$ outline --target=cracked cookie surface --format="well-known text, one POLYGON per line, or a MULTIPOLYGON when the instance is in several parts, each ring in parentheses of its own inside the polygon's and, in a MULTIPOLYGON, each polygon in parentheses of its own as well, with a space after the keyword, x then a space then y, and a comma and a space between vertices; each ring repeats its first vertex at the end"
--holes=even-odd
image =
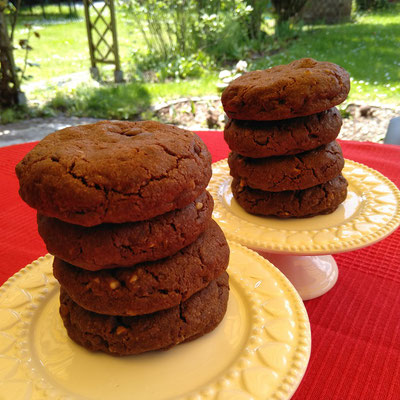
POLYGON ((349 74, 341 66, 328 62, 321 62, 308 58, 293 61, 289 64, 276 66, 269 69, 248 72, 230 83, 223 93, 221 99, 225 113, 232 119, 245 120, 279 120, 314 114, 328 109, 343 102, 346 98, 350 89, 350 81, 349 74))
POLYGON ((231 150, 245 157, 259 158, 282 155, 288 155, 295 154, 310 150, 335 140, 339 133, 342 123, 342 119, 339 111, 334 107, 326 111, 308 116, 276 121, 252 121, 228 120, 224 130, 224 138, 231 150))
POLYGON ((288 190, 297 190, 304 189, 315 186, 328 181, 339 175, 344 166, 344 160, 340 145, 335 141, 316 149, 294 155, 270 157, 258 159, 243 157, 234 152, 230 153, 228 160, 231 175, 235 178, 240 179, 241 186, 248 186, 254 189, 258 189, 266 191, 276 192, 288 190))
POLYGON ((251 214, 266 216, 276 216, 280 218, 301 217, 309 217, 319 215, 332 213, 346 198, 348 185, 346 180, 341 174, 339 176, 323 184, 319 185, 303 190, 272 192, 263 191, 240 185, 240 180, 233 179, 231 187, 233 195, 240 206, 246 211, 251 214))
POLYGON ((149 220, 117 224, 103 224, 92 227, 85 227, 64 222, 55 218, 48 217, 38 214, 38 231, 45 243, 49 253, 71 264, 85 269, 94 271, 106 268, 129 267, 140 262, 157 260, 174 254, 181 249, 192 243, 206 228, 210 220, 213 208, 213 200, 210 194, 205 191, 193 202, 182 209, 172 211, 149 220))
POLYGON ((53 133, 44 138, 16 167, 16 173, 20 183, 20 195, 25 202, 42 214, 80 225, 92 226, 107 222, 118 223, 145 220, 178 208, 183 208, 198 197, 205 189, 211 176, 211 156, 201 139, 192 132, 172 126, 150 121, 129 122, 125 121, 103 121, 98 123, 67 128, 53 133))
POLYGON ((224 272, 206 287, 178 305, 169 309, 150 314, 132 317, 122 317, 97 314, 86 310, 75 303, 61 287, 60 296, 60 314, 69 335, 75 342, 92 351, 100 351, 114 355, 131 355, 159 349, 165 350, 185 341, 192 340, 205 334, 216 328, 225 315, 229 294, 229 283, 228 274, 224 272))
POLYGON ((156 261, 137 264, 137 266, 96 271, 89 271, 76 267, 57 258, 54 259, 53 270, 54 275, 72 299, 81 306, 93 312, 114 315, 141 315, 172 307, 187 299, 196 292, 207 286, 209 282, 226 270, 229 260, 229 248, 224 235, 216 222, 211 220, 206 230, 193 243, 167 258, 156 261))

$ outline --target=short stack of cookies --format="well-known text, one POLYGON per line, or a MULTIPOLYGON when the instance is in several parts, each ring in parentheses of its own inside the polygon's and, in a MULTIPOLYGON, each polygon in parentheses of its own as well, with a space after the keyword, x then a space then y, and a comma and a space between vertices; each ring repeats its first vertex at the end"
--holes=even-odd
POLYGON ((212 219, 213 201, 206 188, 211 176, 211 157, 204 143, 194 133, 171 126, 149 121, 137 122, 104 121, 99 123, 64 129, 47 136, 17 165, 16 172, 20 182, 20 195, 24 201, 37 210, 39 231, 48 249, 55 257, 53 267, 54 274, 61 286, 60 299, 60 313, 69 336, 76 342, 88 349, 118 355, 131 355, 159 349, 166 349, 182 342, 194 339, 214 329, 221 321, 226 311, 229 290, 227 269, 229 258, 229 249, 223 233, 212 219))
POLYGON ((288 64, 246 73, 232 82, 224 91, 221 98, 224 110, 229 118, 224 130, 224 137, 231 150, 228 161, 233 180, 231 185, 233 196, 243 209, 253 214, 283 218, 296 217, 306 217, 331 213, 345 200, 347 193, 347 182, 341 173, 344 166, 344 161, 340 146, 335 140, 340 131, 342 121, 340 113, 335 107, 346 99, 350 88, 349 74, 341 67, 329 62, 319 62, 307 57, 288 64))

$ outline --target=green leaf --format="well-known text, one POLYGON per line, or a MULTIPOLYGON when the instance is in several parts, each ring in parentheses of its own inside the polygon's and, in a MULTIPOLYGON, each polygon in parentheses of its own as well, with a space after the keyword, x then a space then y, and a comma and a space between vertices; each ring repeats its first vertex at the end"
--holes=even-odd
POLYGON ((6 8, 8 4, 8 0, 0 0, 0 9, 1 11, 5 9, 6 8))

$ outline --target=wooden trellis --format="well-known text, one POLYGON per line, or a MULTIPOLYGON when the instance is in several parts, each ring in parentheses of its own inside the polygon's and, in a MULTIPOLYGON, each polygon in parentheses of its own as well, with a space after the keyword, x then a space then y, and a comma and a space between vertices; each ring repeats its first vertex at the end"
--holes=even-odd
POLYGON ((93 0, 84 0, 85 17, 88 37, 91 65, 90 73, 94 79, 100 79, 97 64, 108 64, 115 65, 114 76, 116 82, 123 82, 123 74, 120 67, 115 13, 114 0, 106 0, 96 7, 93 0))

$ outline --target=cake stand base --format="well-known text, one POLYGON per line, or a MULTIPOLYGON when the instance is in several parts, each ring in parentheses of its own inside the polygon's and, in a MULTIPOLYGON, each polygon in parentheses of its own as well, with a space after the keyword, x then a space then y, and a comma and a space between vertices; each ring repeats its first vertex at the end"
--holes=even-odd
POLYGON ((320 297, 335 285, 338 275, 337 265, 332 256, 324 254, 335 254, 362 248, 377 242, 392 233, 400 224, 400 192, 391 181, 378 172, 366 166, 347 159, 342 173, 349 183, 346 200, 332 213, 308 218, 296 218, 282 219, 249 214, 236 202, 231 190, 232 179, 226 158, 213 164, 213 174, 208 188, 214 199, 214 207, 213 216, 229 239, 256 250, 278 268, 291 282, 304 300, 320 297))
POLYGON ((309 300, 321 296, 331 289, 335 284, 338 278, 338 268, 335 260, 331 255, 315 256, 298 256, 294 255, 269 253, 261 250, 255 250, 261 255, 269 261, 276 267, 289 279, 300 295, 303 300, 309 300))

